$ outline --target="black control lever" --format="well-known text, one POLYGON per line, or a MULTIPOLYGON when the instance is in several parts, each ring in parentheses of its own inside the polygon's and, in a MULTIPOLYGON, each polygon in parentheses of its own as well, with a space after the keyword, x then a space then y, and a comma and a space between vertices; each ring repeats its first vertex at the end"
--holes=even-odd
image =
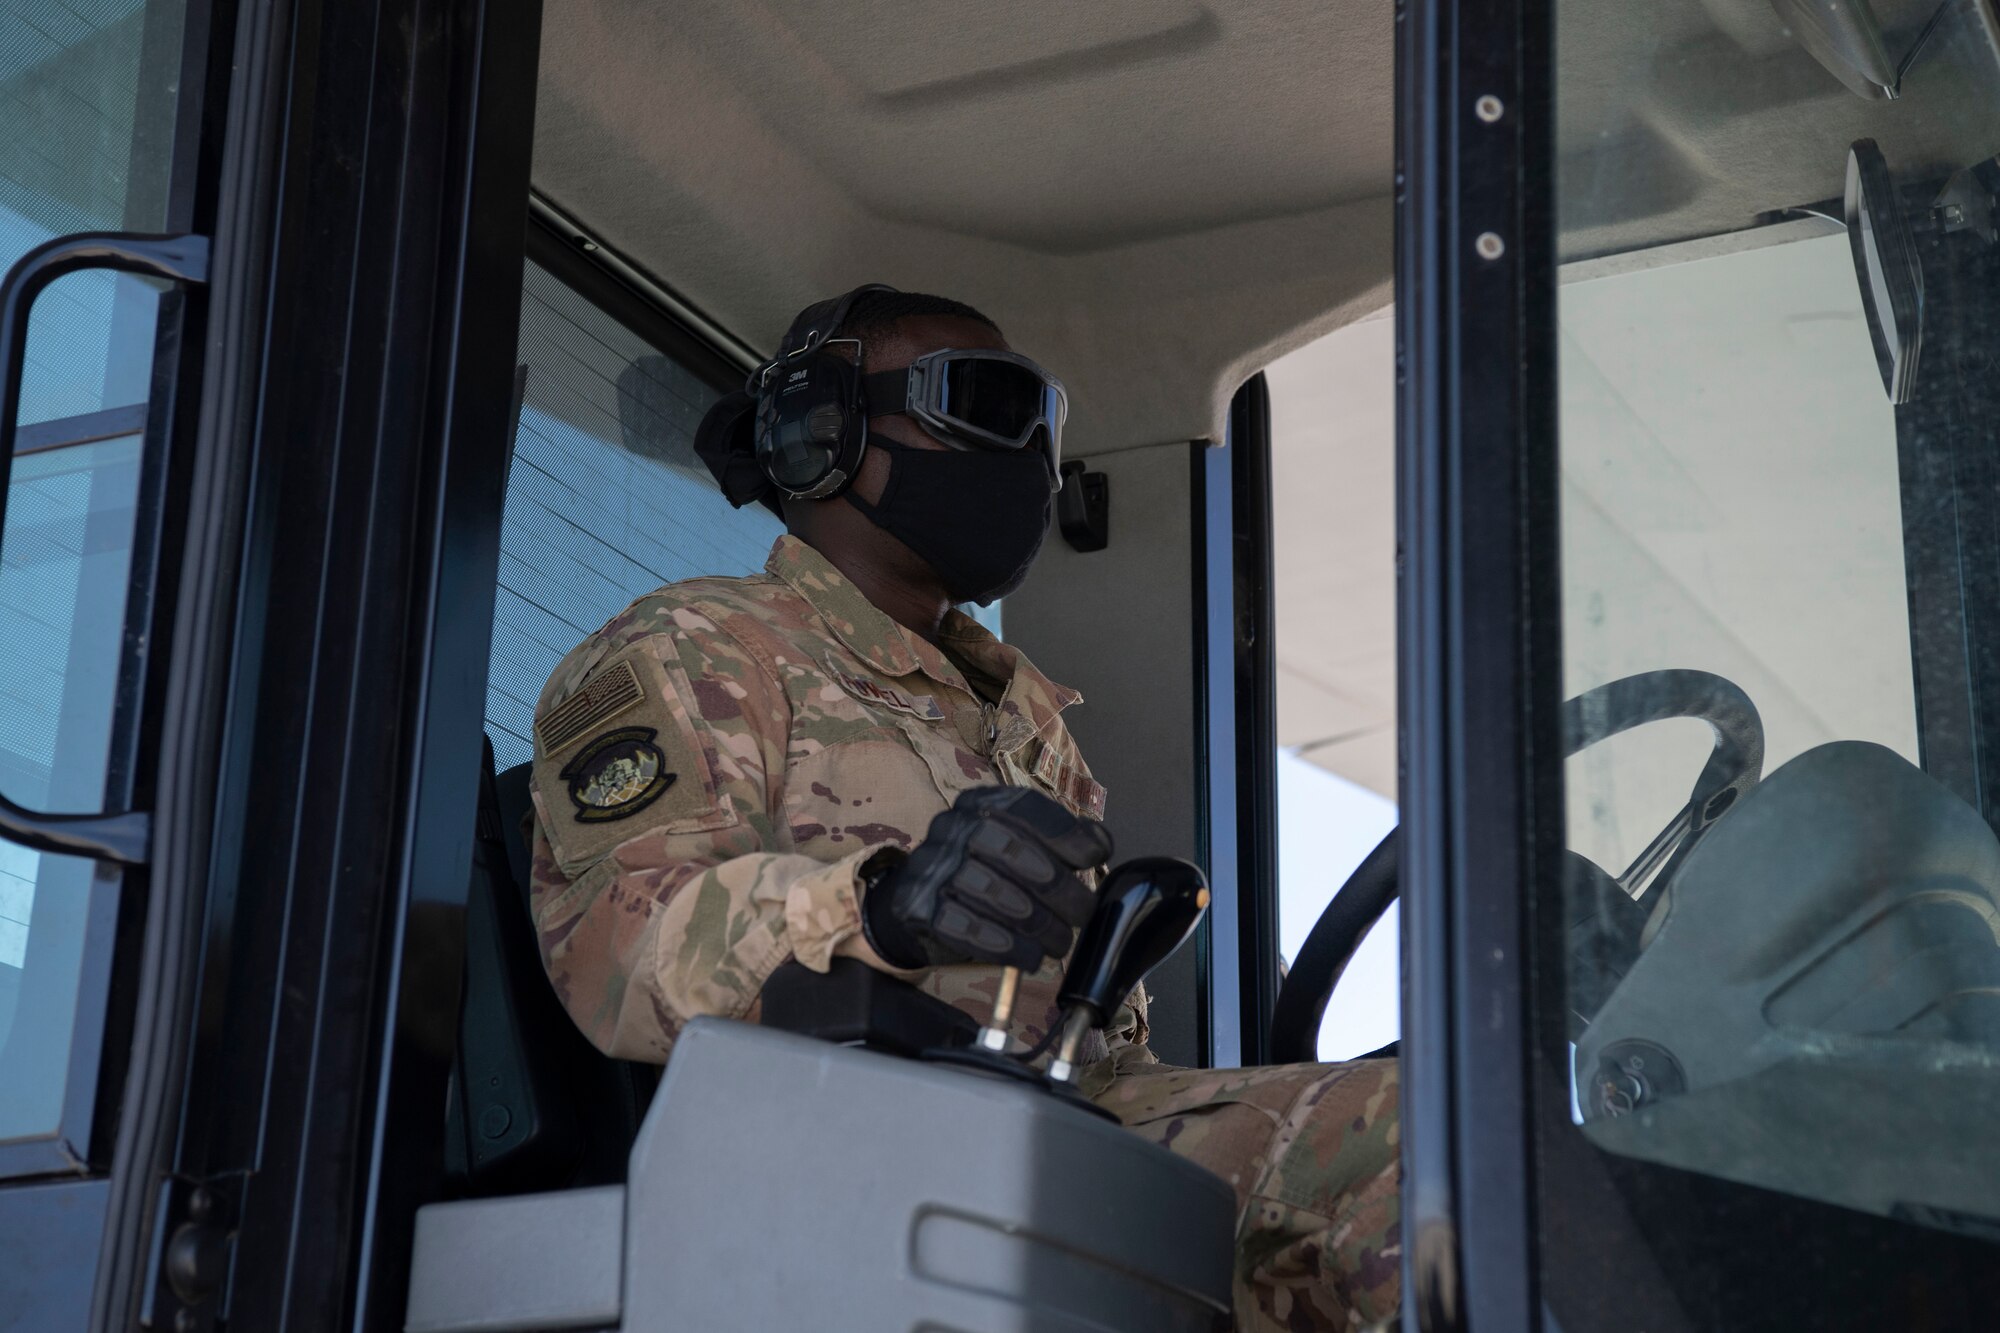
POLYGON ((1101 1026, 1146 975, 1173 953, 1193 931, 1209 902, 1209 890, 1200 868, 1186 861, 1165 856, 1129 859, 1110 871, 1097 896, 1097 904, 1073 951, 1059 998, 1064 1010, 1057 1054, 1048 1071, 1053 1081, 1070 1082, 1075 1075, 1074 1060, 1083 1037, 1092 1027, 1101 1026))

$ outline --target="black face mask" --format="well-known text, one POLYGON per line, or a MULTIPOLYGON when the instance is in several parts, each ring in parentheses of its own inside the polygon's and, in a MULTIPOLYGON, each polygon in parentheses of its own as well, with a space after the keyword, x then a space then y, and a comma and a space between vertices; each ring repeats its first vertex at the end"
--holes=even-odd
POLYGON ((850 489, 845 498, 873 522, 922 557, 940 577, 952 601, 988 604, 1014 591, 1023 582, 1043 542, 1050 522, 1053 501, 1047 466, 1040 451, 932 450, 916 448, 876 437, 869 442, 892 455, 890 475, 881 500, 872 504, 850 489))

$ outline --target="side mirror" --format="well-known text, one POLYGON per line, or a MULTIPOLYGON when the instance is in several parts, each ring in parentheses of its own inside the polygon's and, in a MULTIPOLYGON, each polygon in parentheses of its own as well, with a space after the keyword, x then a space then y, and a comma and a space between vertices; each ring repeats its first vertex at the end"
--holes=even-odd
POLYGON ((1893 404, 1907 403, 1913 396, 1922 341, 1923 273, 1908 215, 1880 147, 1871 139, 1861 139, 1850 147, 1845 188, 1845 219, 1862 300, 1884 388, 1893 404))

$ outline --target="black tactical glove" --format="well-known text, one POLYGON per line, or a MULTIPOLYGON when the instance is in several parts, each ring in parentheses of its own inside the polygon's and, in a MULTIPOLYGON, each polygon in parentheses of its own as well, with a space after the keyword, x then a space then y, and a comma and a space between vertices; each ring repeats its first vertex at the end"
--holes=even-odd
POLYGON ((923 842, 905 858, 898 850, 880 853, 868 863, 862 903, 863 930, 871 947, 893 967, 914 968, 951 962, 978 961, 1036 970, 1046 957, 1063 957, 1093 909, 1094 896, 1073 873, 1106 862, 1112 847, 1109 831, 1098 821, 1073 814, 1051 798, 1026 788, 984 787, 962 793, 951 808, 935 817, 923 842))

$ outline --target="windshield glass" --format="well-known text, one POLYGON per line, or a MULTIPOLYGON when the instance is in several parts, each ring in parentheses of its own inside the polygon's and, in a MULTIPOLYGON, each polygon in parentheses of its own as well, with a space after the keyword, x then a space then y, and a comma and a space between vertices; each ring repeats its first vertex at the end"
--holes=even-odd
POLYGON ((1609 1161, 1650 1163, 1859 1214, 1974 1236, 2000 1235, 2000 1159, 1988 1144, 2000 1097, 2000 540, 1993 361, 1999 332, 2000 47, 1990 6, 1952 3, 1607 6, 1567 0, 1558 6, 1559 442, 1567 855, 1546 889, 1565 955, 1544 996, 1563 1030, 1576 1131, 1639 1211, 1658 1206, 1667 1178, 1609 1161))
MULTIPOLYGON (((1762 725, 1766 771, 1831 740, 1870 740, 1918 762, 1894 414, 1876 375, 1846 235, 1817 221, 1749 232, 1740 251, 1716 255, 1713 246, 1667 247, 1646 257, 1670 262, 1622 270, 1617 261, 1573 264, 1559 295, 1566 695, 1571 695, 1659 667, 1698 668, 1730 679, 1754 700, 1762 725)), ((1714 738, 1700 719, 1678 719, 1628 731, 1582 750, 1569 764, 1569 845, 1615 874, 1624 870, 1687 800, 1714 738)))

